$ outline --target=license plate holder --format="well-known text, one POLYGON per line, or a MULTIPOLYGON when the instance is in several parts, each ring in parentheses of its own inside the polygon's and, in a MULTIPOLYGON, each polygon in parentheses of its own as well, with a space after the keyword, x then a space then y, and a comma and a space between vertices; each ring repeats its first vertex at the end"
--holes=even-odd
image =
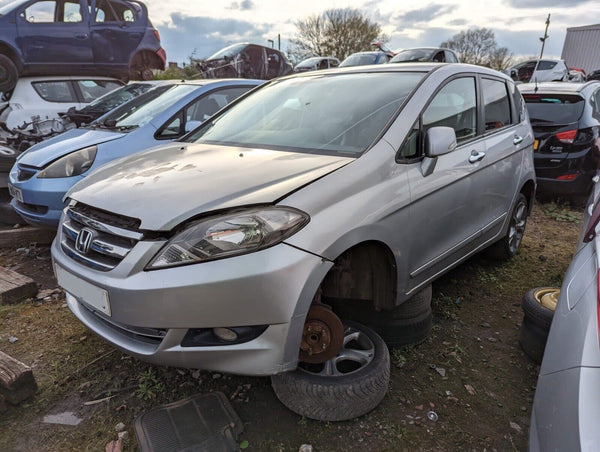
POLYGON ((21 189, 19 189, 10 184, 9 183, 8 188, 10 196, 16 199, 20 202, 23 203, 23 197, 21 189))
POLYGON ((87 282, 65 270, 58 265, 55 265, 55 273, 58 283, 64 290, 92 308, 108 316, 111 316, 111 309, 109 297, 107 291, 87 282))

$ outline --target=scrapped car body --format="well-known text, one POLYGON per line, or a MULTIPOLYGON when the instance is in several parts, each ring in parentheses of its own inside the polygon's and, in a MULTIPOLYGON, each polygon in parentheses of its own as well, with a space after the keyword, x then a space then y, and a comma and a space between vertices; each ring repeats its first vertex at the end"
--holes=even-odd
POLYGON ((202 72, 203 78, 242 78, 268 80, 281 76, 286 75, 292 72, 293 67, 284 54, 280 51, 269 47, 247 43, 241 43, 232 45, 222 49, 205 60, 195 62, 202 72))
POLYGON ((294 73, 306 72, 315 70, 328 69, 338 67, 340 63, 338 59, 333 57, 312 57, 304 60, 297 64, 294 68, 294 73))
POLYGON ((378 64, 383 64, 388 62, 392 57, 390 54, 382 51, 367 51, 363 52, 359 52, 352 54, 346 58, 340 63, 339 67, 345 67, 360 66, 378 64))
POLYGON ((436 62, 459 63, 459 59, 455 52, 449 49, 441 48, 417 48, 405 49, 397 52, 389 62, 394 63, 421 62, 436 62))
POLYGON ((511 77, 516 82, 529 83, 539 82, 566 81, 569 76, 569 69, 564 60, 535 59, 524 62, 507 69, 505 73, 511 77))
MULTIPOLYGON (((341 377, 336 362, 351 353, 336 355, 353 338, 361 338, 362 331, 334 328, 337 311, 323 306, 331 300, 361 299, 372 311, 391 310, 405 303, 442 274, 490 244, 510 256, 517 252, 535 189, 532 154, 533 136, 521 98, 510 78, 489 69, 465 65, 406 64, 374 66, 311 72, 272 81, 224 109, 181 142, 150 150, 102 167, 72 188, 52 251, 58 282, 66 290, 69 309, 89 328, 130 355, 155 363, 252 375, 272 375, 293 370, 307 362, 331 366, 322 378, 335 383, 341 377), (306 315, 319 309, 326 321, 313 335, 306 315), (476 95, 480 83, 486 103, 476 95)), ((378 359, 371 343, 352 355, 361 357, 358 372, 378 359)))
POLYGON ((65 76, 47 76, 45 77, 24 77, 19 80, 12 92, 5 94, 5 104, 0 107, 0 123, 4 124, 5 128, 11 131, 19 126, 23 131, 36 120, 49 120, 58 119, 60 113, 65 113, 71 108, 81 109, 98 98, 124 85, 120 80, 107 77, 65 76))
POLYGON ((13 197, 12 204, 16 211, 28 222, 35 225, 56 228, 65 204, 62 197, 77 182, 99 167, 111 161, 179 138, 196 127, 225 105, 262 82, 251 80, 218 80, 214 81, 177 81, 165 82, 104 115, 88 126, 71 130, 34 146, 19 156, 9 176, 9 190, 13 197))
POLYGON ((78 127, 84 124, 89 124, 103 115, 151 89, 155 87, 170 82, 162 81, 138 81, 132 82, 98 98, 82 108, 72 108, 66 111, 66 118, 78 127))
POLYGON ((17 0, 0 7, 0 75, 0 91, 10 91, 20 76, 89 74, 114 76, 119 78, 132 76, 147 79, 152 77, 152 69, 164 70, 166 62, 166 52, 161 48, 159 34, 149 21, 147 8, 141 1, 132 0, 17 0))
POLYGON ((523 84, 518 86, 526 103, 535 137, 534 150, 534 160, 539 192, 550 195, 565 196, 588 196, 595 176, 600 164, 600 83, 595 81, 584 84, 576 83, 553 83, 523 84))
POLYGON ((600 249, 600 237, 597 233, 600 216, 600 184, 596 183, 585 211, 577 249, 563 280, 561 292, 553 318, 537 383, 531 418, 529 437, 530 451, 534 452, 552 450, 579 451, 596 451, 600 442, 600 432, 597 421, 600 415, 600 398, 597 391, 600 386, 600 353, 599 349, 600 299, 599 291, 600 249))

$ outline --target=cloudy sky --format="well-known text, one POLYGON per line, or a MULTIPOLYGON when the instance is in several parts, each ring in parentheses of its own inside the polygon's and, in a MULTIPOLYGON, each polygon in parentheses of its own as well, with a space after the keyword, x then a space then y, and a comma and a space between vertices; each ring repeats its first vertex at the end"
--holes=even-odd
MULTIPOLYGON (((488 27, 494 30, 499 45, 508 47, 516 56, 528 56, 539 54, 541 44, 538 38, 543 35, 547 13, 552 14, 545 56, 560 56, 567 27, 587 25, 600 22, 600 2, 596 0, 431 0, 309 0, 221 0, 209 2, 204 0, 144 0, 149 7, 151 20, 159 30, 170 61, 184 62, 195 49, 197 57, 206 57, 228 44, 245 41, 268 45, 268 39, 277 40, 277 35, 281 34, 283 51, 287 49, 287 40, 294 36, 296 20, 329 8, 357 7, 383 26, 384 32, 391 37, 390 47, 394 49, 418 46, 436 46, 456 33, 470 27, 488 27)), ((0 0, 1 5, 8 0, 0 0)))

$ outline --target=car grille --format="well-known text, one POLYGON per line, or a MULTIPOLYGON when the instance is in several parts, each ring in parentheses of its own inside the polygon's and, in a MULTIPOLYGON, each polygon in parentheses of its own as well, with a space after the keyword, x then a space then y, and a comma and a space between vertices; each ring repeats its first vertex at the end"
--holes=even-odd
POLYGON ((37 170, 37 169, 33 168, 29 168, 22 165, 18 165, 17 180, 23 182, 21 181, 26 181, 30 179, 36 174, 37 170))
POLYGON ((135 228, 141 224, 140 220, 110 213, 82 204, 77 204, 67 209, 67 215, 61 226, 62 230, 62 236, 61 245, 63 250, 69 257, 82 263, 87 266, 100 271, 110 271, 120 263, 128 254, 138 241, 142 239, 143 234, 135 228), (92 236, 87 246, 82 247, 77 245, 78 237, 84 228, 92 236))

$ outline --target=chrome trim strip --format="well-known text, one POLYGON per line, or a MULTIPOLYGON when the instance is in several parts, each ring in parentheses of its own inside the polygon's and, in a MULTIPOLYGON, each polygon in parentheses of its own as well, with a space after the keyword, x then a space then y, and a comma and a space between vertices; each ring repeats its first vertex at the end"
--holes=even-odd
POLYGON ((69 209, 67 212, 68 216, 85 225, 100 232, 104 232, 113 235, 127 238, 139 241, 143 238, 143 234, 138 232, 131 231, 121 228, 105 224, 69 209))
POLYGON ((93 239, 91 246, 91 250, 98 252, 98 253, 106 255, 110 257, 122 259, 126 257, 129 252, 130 252, 131 248, 127 248, 105 242, 105 241, 98 239, 93 239))
POLYGON ((102 271, 109 271, 113 269, 115 265, 109 265, 90 258, 79 253, 68 244, 66 240, 62 240, 61 245, 63 250, 68 256, 85 264, 92 268, 102 271))

